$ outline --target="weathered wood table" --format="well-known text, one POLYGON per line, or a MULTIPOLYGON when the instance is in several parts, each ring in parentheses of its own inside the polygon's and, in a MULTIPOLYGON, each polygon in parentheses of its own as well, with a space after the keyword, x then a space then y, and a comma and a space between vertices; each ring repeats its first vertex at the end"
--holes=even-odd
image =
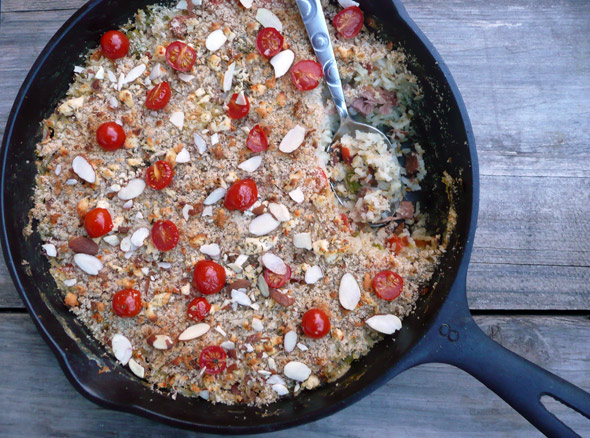
MULTIPOLYGON (((408 12, 437 47, 453 73, 467 105, 477 141, 481 172, 481 199, 479 223, 468 279, 469 302, 480 324, 501 344, 590 391, 590 126, 590 7, 586 0, 522 0, 474 1, 406 0, 408 12)), ((100 408, 79 395, 65 378, 52 354, 31 323, 2 262, 0 270, 0 436, 36 436, 188 436, 195 435, 133 416, 100 408)), ((496 436, 539 436, 538 432, 495 395, 466 374, 448 366, 430 365, 411 369, 355 405, 331 417, 287 432, 277 432, 269 436, 341 436, 351 437, 420 436, 487 437, 496 436)), ((1 5, 0 48, 0 131, 2 135, 11 104, 30 66, 51 36, 85 0, 4 0, 1 5)), ((582 435, 590 437, 590 422, 557 403, 551 409, 582 435)))

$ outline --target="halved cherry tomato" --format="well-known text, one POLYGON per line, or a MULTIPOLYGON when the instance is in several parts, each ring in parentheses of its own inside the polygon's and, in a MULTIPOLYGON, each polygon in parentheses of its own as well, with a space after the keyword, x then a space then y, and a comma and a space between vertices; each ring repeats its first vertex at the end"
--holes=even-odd
POLYGON ((331 325, 329 318, 325 312, 319 309, 314 308, 307 311, 302 318, 302 327, 305 335, 311 338, 318 339, 323 337, 329 333, 331 325))
POLYGON ((156 190, 161 190, 171 184, 174 174, 172 166, 167 162, 163 160, 159 160, 150 166, 147 170, 145 176, 145 180, 147 184, 151 187, 156 190))
POLYGON ((175 41, 168 46, 166 50, 166 59, 168 64, 176 70, 183 72, 190 71, 196 60, 196 53, 194 49, 185 43, 179 41, 175 41))
POLYGON ((151 232, 151 238, 154 245, 159 251, 168 251, 173 249, 178 244, 179 238, 179 233, 175 224, 169 220, 162 221, 156 221, 153 226, 151 232))
POLYGON ((187 311, 187 315, 189 319, 196 321, 200 321, 204 319, 208 314, 211 308, 211 306, 207 299, 203 297, 199 297, 192 300, 188 307, 187 311))
POLYGON ((108 210, 101 208, 95 208, 86 213, 84 220, 84 225, 87 232, 90 237, 95 238, 100 237, 106 234, 112 230, 113 224, 111 216, 108 210))
POLYGON ((234 182, 229 188, 225 196, 224 205, 229 210, 236 210, 245 211, 256 202, 258 195, 257 187, 255 181, 251 179, 245 179, 234 182))
POLYGON ((231 119, 239 119, 244 117, 248 114, 250 106, 249 102, 246 96, 244 95, 246 103, 245 105, 240 105, 236 103, 239 94, 235 92, 232 96, 228 105, 227 114, 231 119))
POLYGON ((193 286, 201 293, 207 295, 218 293, 225 286, 226 278, 226 273, 224 268, 215 262, 206 260, 200 260, 195 266, 193 274, 193 286))
POLYGON ((204 369, 207 374, 218 374, 224 371, 226 367, 227 354, 223 348, 216 345, 212 345, 205 348, 201 353, 199 359, 199 365, 201 369, 204 369))
POLYGON ((271 58, 280 52, 282 48, 283 44, 283 37, 280 32, 276 29, 272 27, 267 27, 260 30, 257 35, 256 42, 256 47, 260 54, 267 58, 271 58))
POLYGON ((386 239, 386 241, 389 247, 393 250, 396 255, 399 255, 404 248, 408 246, 409 242, 408 238, 407 236, 401 237, 395 234, 393 234, 393 235, 386 239))
POLYGON ((102 52, 104 56, 110 59, 116 59, 124 57, 128 53, 129 47, 129 41, 125 34, 119 31, 113 30, 105 33, 101 38, 100 43, 102 52))
POLYGON ((99 126, 96 132, 96 139, 99 146, 106 150, 111 151, 121 148, 125 142, 126 136, 124 129, 120 125, 115 122, 106 122, 99 126))
POLYGON ((282 287, 287 284, 291 277, 292 273, 291 268, 287 264, 287 272, 282 275, 277 274, 265 268, 264 274, 264 278, 267 284, 271 288, 276 289, 282 287))
POLYGON ((140 313, 142 306, 141 294, 140 291, 133 289, 124 289, 114 293, 112 302, 113 310, 118 317, 133 317, 140 313))
POLYGON ((392 271, 386 270, 380 272, 373 277, 372 285, 375 292, 382 299, 389 301, 393 300, 399 296, 403 289, 403 278, 392 271))
POLYGON ((148 91, 145 103, 146 107, 153 110, 157 110, 161 109, 165 107, 169 101, 171 97, 171 88, 167 82, 163 81, 150 90, 148 91))
POLYGON ((264 151, 268 149, 268 140, 266 135, 263 129, 259 125, 255 125, 250 131, 247 140, 247 148, 254 152, 259 152, 264 151))
POLYGON ((317 87, 319 83, 319 79, 323 76, 323 73, 321 65, 315 61, 311 60, 303 60, 298 62, 291 68, 290 72, 291 78, 295 86, 300 90, 306 91, 311 90, 317 87))
POLYGON ((364 17, 362 10, 356 6, 351 6, 339 12, 333 19, 333 23, 337 31, 345 38, 353 38, 359 33, 363 25, 364 17))

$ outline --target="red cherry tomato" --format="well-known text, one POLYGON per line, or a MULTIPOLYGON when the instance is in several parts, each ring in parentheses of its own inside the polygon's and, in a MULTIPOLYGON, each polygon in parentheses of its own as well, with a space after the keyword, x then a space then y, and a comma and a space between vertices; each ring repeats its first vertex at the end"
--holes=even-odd
POLYGON ((334 25, 339 34, 346 38, 353 38, 359 33, 363 25, 364 17, 362 10, 356 6, 351 6, 341 11, 334 17, 333 22, 334 25))
POLYGON ((105 33, 101 38, 100 43, 102 52, 107 58, 112 59, 116 59, 124 57, 128 53, 129 47, 129 41, 125 34, 119 31, 113 30, 105 33))
POLYGON ((246 96, 244 95, 246 103, 245 105, 240 105, 236 103, 238 97, 238 93, 234 93, 232 96, 228 105, 227 114, 231 119, 239 119, 244 117, 248 114, 250 106, 249 102, 246 96))
POLYGON ((179 41, 175 41, 168 46, 166 50, 166 59, 168 64, 176 70, 183 72, 190 71, 196 60, 196 51, 185 43, 179 41))
POLYGON ((407 247, 409 243, 407 236, 401 237, 395 234, 393 234, 393 235, 388 238, 387 238, 386 242, 389 247, 393 250, 396 255, 399 255, 405 247, 407 247))
POLYGON ((244 180, 239 180, 233 183, 227 191, 224 202, 225 207, 229 210, 236 210, 245 211, 256 202, 258 195, 257 187, 255 181, 251 179, 242 179, 244 180))
POLYGON ((140 291, 133 289, 124 289, 114 293, 112 302, 113 310, 118 317, 133 317, 140 313, 142 306, 141 294, 140 291))
POLYGON ((147 184, 151 187, 156 190, 161 190, 171 184, 174 174, 173 168, 167 161, 160 160, 150 166, 147 170, 145 176, 145 180, 147 184))
POLYGON ((259 125, 255 125, 250 131, 247 140, 247 148, 254 152, 259 152, 264 151, 268 149, 268 140, 266 135, 263 129, 259 125))
POLYGON ((302 327, 305 335, 311 338, 318 339, 323 337, 329 333, 331 325, 329 318, 325 312, 319 309, 314 308, 307 311, 302 318, 302 327))
POLYGON ((196 321, 201 321, 206 317, 210 310, 211 306, 207 300, 207 299, 201 297, 193 299, 188 307, 187 311, 187 315, 189 319, 196 321))
POLYGON ((196 265, 193 274, 193 286, 201 293, 207 295, 218 293, 225 286, 226 278, 226 273, 224 268, 215 262, 206 260, 200 260, 196 265))
POLYGON ((257 35, 256 42, 256 47, 260 54, 267 58, 271 58, 280 52, 282 48, 283 44, 283 37, 280 32, 276 29, 272 27, 267 27, 260 30, 257 35))
POLYGON ((115 122, 106 122, 99 126, 96 132, 96 139, 100 147, 104 149, 109 151, 113 151, 122 147, 125 141, 126 137, 125 131, 120 125, 115 122))
POLYGON ((305 91, 311 90, 317 87, 319 83, 319 79, 323 76, 323 73, 321 65, 315 61, 311 60, 302 60, 297 63, 291 68, 290 73, 293 84, 300 90, 305 91))
POLYGON ((148 91, 145 103, 146 107, 153 110, 157 110, 161 109, 165 107, 169 101, 171 97, 171 88, 167 82, 163 81, 150 90, 148 91))
POLYGON ((199 365, 201 369, 204 369, 207 374, 218 374, 224 371, 226 367, 227 354, 223 348, 216 345, 212 345, 207 347, 201 352, 199 360, 199 365))
POLYGON ((95 208, 86 213, 84 220, 84 225, 87 232, 90 237, 95 238, 100 237, 106 234, 112 230, 113 224, 111 216, 108 210, 101 208, 95 208))
POLYGON ((156 221, 153 226, 151 232, 151 238, 154 245, 159 251, 168 251, 173 249, 178 244, 179 238, 178 229, 172 221, 168 220, 156 221))
POLYGON ((380 272, 373 277, 372 285, 375 292, 382 299, 389 301, 396 299, 401 293, 403 289, 403 278, 392 271, 386 270, 380 272))
POLYGON ((291 277, 292 273, 291 268, 287 264, 287 272, 282 275, 277 274, 265 268, 264 274, 264 278, 267 284, 271 288, 276 289, 282 287, 287 284, 291 277))

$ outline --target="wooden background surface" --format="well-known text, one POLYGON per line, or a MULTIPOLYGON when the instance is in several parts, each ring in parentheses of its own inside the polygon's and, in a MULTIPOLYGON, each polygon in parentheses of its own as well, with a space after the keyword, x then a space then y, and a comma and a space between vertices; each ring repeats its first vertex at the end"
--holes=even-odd
MULTIPOLYGON (((590 73, 590 3, 585 0, 446 0, 405 0, 408 12, 439 50, 451 70, 467 104, 477 141, 481 174, 481 194, 479 224, 467 283, 470 306, 477 314, 477 321, 501 344, 590 391, 590 73)), ((324 437, 518 437, 540 436, 531 426, 490 391, 464 373, 445 365, 424 365, 408 371, 357 404, 329 418, 289 431, 273 433, 267 437, 305 436, 324 437)), ((4 267, 0 264, 0 435, 12 437, 51 436, 132 436, 193 435, 130 415, 106 410, 86 401, 67 381, 50 351, 32 325, 4 267)), ((0 137, 3 131, 12 102, 30 66, 53 33, 85 1, 81 0, 3 0, 1 6, 0 43, 0 137)), ((590 438, 590 422, 558 404, 551 409, 582 435, 590 438)))

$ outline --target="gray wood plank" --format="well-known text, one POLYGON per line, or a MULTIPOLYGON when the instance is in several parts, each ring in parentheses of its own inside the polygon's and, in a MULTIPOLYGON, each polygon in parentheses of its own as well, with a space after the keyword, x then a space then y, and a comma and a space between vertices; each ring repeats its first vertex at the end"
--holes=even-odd
MULTIPOLYGON (((588 123, 590 94, 590 10, 584 1, 574 0, 558 2, 547 0, 533 2, 501 0, 492 4, 483 1, 450 3, 440 0, 425 2, 413 0, 404 2, 409 12, 442 54, 460 87, 469 110, 477 140, 481 169, 481 203, 479 224, 468 282, 471 307, 477 309, 586 309, 590 300, 590 252, 586 237, 590 228, 590 128, 588 123)), ((0 29, 0 74, 4 86, 0 88, 0 136, 3 131, 9 108, 20 84, 36 55, 54 32, 83 0, 68 0, 64 10, 49 10, 48 2, 5 0, 2 4, 2 25, 0 29)), ((4 268, 0 266, 0 308, 21 306, 4 268)))
MULTIPOLYGON (((385 436, 408 437, 523 437, 541 436, 531 426, 499 398, 469 376, 449 366, 432 364, 418 367, 404 373, 358 403, 328 418, 292 430, 263 435, 276 438, 289 436, 381 438, 385 436)), ((36 331, 27 315, 0 314, 0 362, 4 367, 0 383, 0 435, 9 437, 54 436, 88 437, 95 436, 159 436, 172 435, 182 437, 195 435, 127 414, 109 411, 92 404, 76 392, 63 375, 50 351, 36 331)), ((590 391, 590 352, 590 320, 580 317, 545 318, 541 317, 478 317, 478 321, 488 333, 493 332, 496 339, 510 349, 590 391)), ((553 410, 564 421, 584 436, 590 436, 590 422, 560 405, 553 410)))

